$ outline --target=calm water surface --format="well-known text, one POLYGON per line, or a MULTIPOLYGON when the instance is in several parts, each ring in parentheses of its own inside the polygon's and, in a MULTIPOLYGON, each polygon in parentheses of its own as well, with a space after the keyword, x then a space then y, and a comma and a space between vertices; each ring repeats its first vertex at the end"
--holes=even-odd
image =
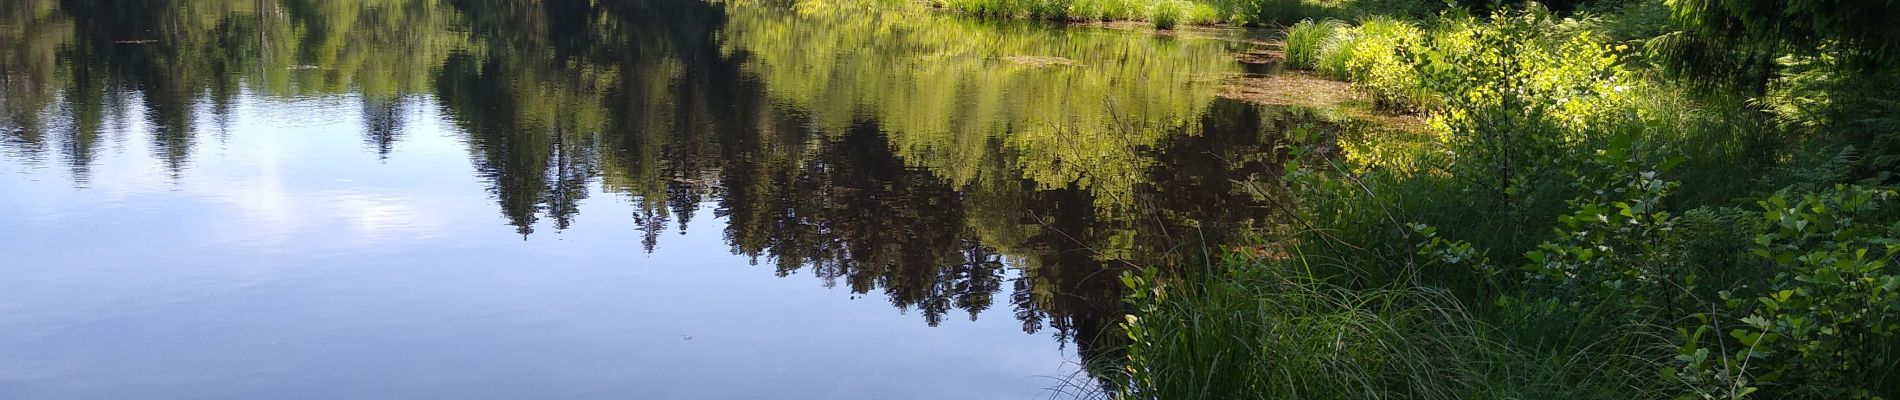
POLYGON ((1174 263, 1262 217, 1270 201, 1246 183, 1272 178, 1276 142, 1289 130, 1326 120, 1310 111, 1252 106, 1214 98, 1221 77, 1241 71, 1229 41, 947 18, 902 2, 852 7, 823 1, 198 0, 100 1, 12 0, 0 8, 0 399, 495 398, 1032 398, 1085 362, 1115 358, 1121 268, 1174 263))

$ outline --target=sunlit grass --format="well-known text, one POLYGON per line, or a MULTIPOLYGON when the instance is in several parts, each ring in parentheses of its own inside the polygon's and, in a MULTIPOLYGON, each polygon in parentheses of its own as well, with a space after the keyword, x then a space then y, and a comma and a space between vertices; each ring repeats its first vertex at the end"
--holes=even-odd
POLYGON ((1313 271, 1350 266, 1314 266, 1322 260, 1304 258, 1297 246, 1280 246, 1279 250, 1229 254, 1214 267, 1186 276, 1164 277, 1129 275, 1141 313, 1124 324, 1134 342, 1130 350, 1128 397, 1142 399, 1436 399, 1655 398, 1650 378, 1605 372, 1652 369, 1645 361, 1619 355, 1643 351, 1640 335, 1609 335, 1569 348, 1532 349, 1508 340, 1447 292, 1404 286, 1357 290, 1329 283, 1313 271))
POLYGON ((1338 31, 1347 28, 1344 22, 1330 19, 1318 21, 1307 19, 1293 25, 1285 31, 1284 52, 1286 65, 1291 68, 1304 69, 1315 69, 1318 65, 1321 52, 1338 31))
POLYGON ((1395 14, 1426 14, 1443 5, 1417 0, 1341 1, 1333 0, 931 0, 932 5, 957 13, 996 18, 1035 18, 1065 21, 1146 21, 1161 29, 1168 29, 1178 25, 1220 25, 1283 26, 1297 20, 1311 18, 1349 18, 1363 16, 1395 14))

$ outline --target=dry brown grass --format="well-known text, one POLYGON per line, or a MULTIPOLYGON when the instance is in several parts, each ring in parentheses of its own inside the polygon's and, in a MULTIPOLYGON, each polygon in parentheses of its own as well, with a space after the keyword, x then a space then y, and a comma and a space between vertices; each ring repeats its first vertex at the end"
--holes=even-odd
POLYGON ((1016 55, 1003 57, 1001 59, 1007 62, 1032 67, 1041 67, 1061 65, 1062 66, 1076 65, 1079 63, 1075 60, 1061 57, 1045 56, 1016 55))
POLYGON ((1283 71, 1271 74, 1245 74, 1228 77, 1218 96, 1257 104, 1335 109, 1352 119, 1363 121, 1374 126, 1397 131, 1417 131, 1425 128, 1424 115, 1374 109, 1364 95, 1353 88, 1350 83, 1323 78, 1311 73, 1299 71, 1283 71))
POLYGON ((1342 105, 1359 99, 1359 95, 1353 91, 1349 83, 1325 79, 1309 73, 1293 71, 1287 71, 1274 74, 1249 74, 1231 77, 1218 95, 1226 98, 1262 104, 1316 107, 1330 107, 1342 105))

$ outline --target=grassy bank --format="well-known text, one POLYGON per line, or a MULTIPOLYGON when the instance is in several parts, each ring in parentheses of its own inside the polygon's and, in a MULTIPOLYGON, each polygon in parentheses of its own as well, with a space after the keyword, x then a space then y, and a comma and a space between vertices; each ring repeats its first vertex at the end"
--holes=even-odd
POLYGON ((933 6, 959 13, 996 18, 1031 18, 1064 21, 1146 21, 1161 29, 1170 29, 1180 25, 1221 25, 1282 26, 1306 18, 1354 18, 1375 15, 1431 16, 1444 7, 1442 3, 1417 0, 929 0, 933 6))
POLYGON ((1893 204, 1900 161, 1900 73, 1893 28, 1845 14, 1894 15, 1900 6, 1876 4, 1818 10, 1798 1, 1776 12, 1814 23, 1766 24, 1716 3, 1632 1, 1567 5, 1565 13, 1526 4, 1483 13, 1453 11, 1431 19, 1377 17, 1299 22, 1286 30, 1287 65, 1351 82, 1387 109, 1429 114, 1427 133, 1347 132, 1332 153, 1323 142, 1289 146, 1297 160, 1278 185, 1261 189, 1285 198, 1285 226, 1260 232, 1258 241, 1228 248, 1203 271, 1153 270, 1125 276, 1136 312, 1124 326, 1134 343, 1124 374, 1129 398, 1900 398, 1900 275, 1900 209, 1893 204))

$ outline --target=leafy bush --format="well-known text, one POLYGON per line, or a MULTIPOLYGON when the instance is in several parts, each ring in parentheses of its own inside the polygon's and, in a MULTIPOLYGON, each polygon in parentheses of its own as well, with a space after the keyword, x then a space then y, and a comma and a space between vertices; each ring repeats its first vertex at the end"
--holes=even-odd
POLYGON ((1286 34, 1285 54, 1289 67, 1316 70, 1325 76, 1355 82, 1372 95, 1377 105, 1389 108, 1404 108, 1430 96, 1423 93, 1407 55, 1415 51, 1414 47, 1422 44, 1424 32, 1411 23, 1384 17, 1374 17, 1353 28, 1332 19, 1319 22, 1305 20, 1290 27, 1286 34))
POLYGON ((1623 198, 1614 200, 1573 200, 1574 214, 1561 216, 1553 239, 1526 255, 1531 263, 1524 268, 1533 273, 1532 281, 1551 284, 1556 296, 1569 304, 1586 308, 1572 317, 1577 320, 1613 318, 1598 327, 1610 327, 1643 320, 1638 314, 1655 307, 1677 292, 1681 282, 1694 279, 1670 276, 1682 272, 1681 243, 1675 232, 1678 219, 1662 208, 1662 201, 1674 184, 1657 178, 1656 171, 1647 171, 1626 179, 1611 193, 1623 198))
POLYGON ((1739 340, 1738 358, 1757 359, 1751 375, 1757 383, 1779 392, 1803 397, 1868 399, 1900 391, 1900 379, 1891 375, 1895 365, 1900 364, 1900 269, 1893 266, 1900 253, 1900 225, 1884 226, 1872 223, 1879 206, 1895 197, 1894 191, 1842 186, 1831 191, 1801 195, 1777 194, 1760 201, 1767 229, 1759 234, 1753 253, 1772 262, 1775 273, 1761 296, 1730 301, 1730 308, 1753 310, 1730 335, 1739 340))
POLYGON ((1442 133, 1458 159, 1453 172, 1470 178, 1486 195, 1499 200, 1508 199, 1535 176, 1547 181, 1566 164, 1566 150, 1615 126, 1598 126, 1605 118, 1626 115, 1628 97, 1621 94, 1631 79, 1628 71, 1619 68, 1620 58, 1613 48, 1588 31, 1569 34, 1543 10, 1533 9, 1521 12, 1499 11, 1489 23, 1433 34, 1430 44, 1412 58, 1422 88, 1436 95, 1440 111, 1429 120, 1432 127, 1442 133))
POLYGON ((1371 94, 1379 105, 1387 107, 1397 107, 1408 104, 1424 96, 1419 92, 1420 86, 1407 55, 1416 51, 1414 47, 1422 41, 1423 32, 1410 23, 1383 17, 1374 17, 1363 22, 1351 36, 1354 42, 1344 50, 1351 53, 1347 58, 1347 74, 1371 94))

